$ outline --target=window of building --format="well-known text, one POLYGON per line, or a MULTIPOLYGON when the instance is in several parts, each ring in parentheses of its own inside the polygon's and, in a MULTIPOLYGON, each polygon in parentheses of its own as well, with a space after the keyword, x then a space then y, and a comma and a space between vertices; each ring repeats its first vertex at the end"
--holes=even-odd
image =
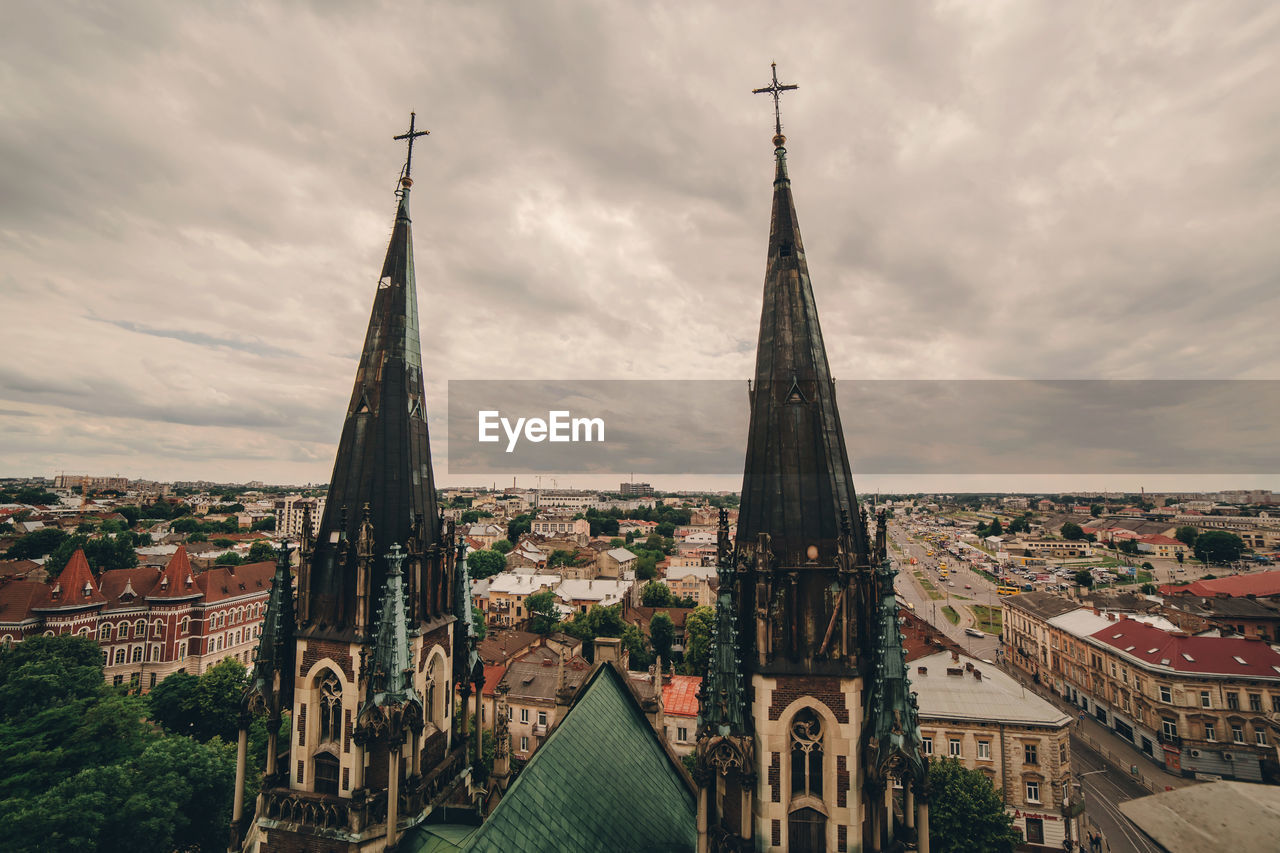
POLYGON ((1267 746, 1267 738, 1265 730, 1261 729, 1256 729, 1255 734, 1255 738, 1257 745, 1263 746, 1267 746))
POLYGON ((1230 710, 1239 710, 1239 697, 1237 692, 1228 692, 1225 694, 1227 707, 1230 710))
POLYGON ((520 752, 528 752, 528 736, 521 736, 520 741, 520 752))
POLYGON ((793 796, 808 794, 821 797, 823 777, 823 742, 821 720, 812 708, 805 708, 797 712, 791 723, 791 790, 793 796))
POLYGON ((157 681, 157 673, 151 672, 149 679, 149 688, 155 688, 157 681))
POLYGON ((1280 694, 1272 694, 1271 698, 1272 712, 1280 712, 1280 694))
POLYGON ((126 661, 126 650, 123 648, 118 648, 115 653, 114 662, 117 665, 123 665, 126 661))
POLYGON ((1206 741, 1212 742, 1216 741, 1216 727, 1214 723, 1206 723, 1204 727, 1205 729, 1205 737, 1206 741))
POLYGON ((958 738, 949 738, 948 751, 950 757, 959 757, 962 755, 961 744, 961 740, 958 738))
POLYGON ((990 741, 980 740, 977 743, 977 757, 981 760, 990 760, 990 741))
POLYGON ((547 726, 547 715, 545 711, 539 711, 537 715, 538 726, 547 726))
POLYGON ((922 751, 924 755, 933 755, 933 741, 932 737, 922 737, 922 751))
POLYGON ((1236 743, 1241 744, 1245 743, 1243 728, 1240 724, 1231 724, 1233 742, 1236 743))
POLYGON ((1170 687, 1166 685, 1160 685, 1159 689, 1160 699, 1163 702, 1168 703, 1172 703, 1172 696, 1170 687))
POLYGON ((1026 798, 1029 803, 1040 803, 1040 783, 1037 781, 1029 781, 1025 783, 1026 789, 1026 798))
POLYGON ((1249 693, 1248 696, 1250 710, 1256 712, 1262 712, 1263 708, 1262 699, 1262 694, 1249 693))
POLYGON ((1200 703, 1202 708, 1211 708, 1211 701, 1210 692, 1203 689, 1200 693, 1200 703))
POLYGON ((1059 742, 1059 762, 1064 764, 1067 760, 1067 742, 1064 740, 1059 742))
POLYGON ((1024 763, 1032 765, 1038 764, 1038 746, 1034 744, 1024 744, 1024 763))
POLYGON ((337 675, 330 670, 324 670, 318 678, 319 736, 319 742, 338 742, 342 735, 342 685, 337 675))
POLYGON ((132 663, 138 663, 142 662, 143 650, 141 646, 133 647, 132 656, 132 663))
POLYGON ((146 629, 146 623, 144 619, 139 619, 134 624, 134 632, 137 637, 141 638, 145 637, 146 629))
POLYGON ((337 757, 326 752, 318 752, 315 757, 314 763, 315 769, 315 789, 317 793, 333 795, 338 795, 339 761, 337 757))
POLYGON ((101 630, 101 640, 108 641, 112 639, 112 625, 104 625, 101 630))
POLYGON ((513 721, 514 717, 514 709, 508 705, 507 712, 508 710, 508 721, 513 721))
POLYGON ((1169 718, 1162 718, 1162 732, 1166 739, 1172 739, 1177 738, 1178 734, 1176 720, 1169 718))
POLYGON ((685 727, 677 727, 677 740, 680 742, 686 742, 688 739, 688 729, 685 727))
POLYGON ((123 686, 123 674, 118 674, 113 677, 113 686, 123 686))
POLYGON ((526 724, 530 721, 529 709, 523 707, 520 711, 520 722, 526 724))
POLYGON ((1044 845, 1044 822, 1042 818, 1032 818, 1028 817, 1025 822, 1026 824, 1026 842, 1034 844, 1044 845))

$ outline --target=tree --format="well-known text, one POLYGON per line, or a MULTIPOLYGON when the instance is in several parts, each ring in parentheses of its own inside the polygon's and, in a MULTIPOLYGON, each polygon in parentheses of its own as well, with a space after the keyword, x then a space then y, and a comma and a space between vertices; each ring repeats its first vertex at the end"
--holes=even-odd
POLYGON ((1196 527, 1189 525, 1185 525, 1177 528, 1175 532, 1175 538, 1190 548, 1194 548, 1196 540, 1199 535, 1199 531, 1196 527))
POLYGON ((248 555, 246 562, 252 563, 269 561, 274 562, 276 559, 276 551, 270 542, 263 540, 259 540, 252 543, 248 555))
POLYGON ((1095 518, 1100 517, 1104 511, 1104 506, 1100 504, 1091 504, 1090 509, 1090 515, 1095 518))
POLYGON ((1144 583, 1140 588, 1142 593, 1146 595, 1157 595, 1158 589, 1154 583, 1144 583))
POLYGON ((980 771, 966 769, 959 761, 948 758, 934 758, 929 763, 930 811, 930 837, 935 840, 932 849, 942 853, 1010 853, 1022 840, 994 787, 980 771))
POLYGON ((1128 555, 1135 555, 1141 552, 1135 540, 1122 540, 1116 543, 1116 549, 1121 553, 1128 555))
POLYGON ((214 561, 215 565, 228 566, 236 566, 241 565, 246 561, 239 555, 231 550, 216 557, 214 561))
POLYGON ((478 550, 471 553, 467 558, 467 564, 471 579, 482 579, 490 577, 503 571, 506 566, 506 558, 498 552, 489 550, 478 550))
POLYGON ((513 518, 508 522, 507 529, 507 540, 513 543, 518 542, 521 535, 530 532, 533 516, 529 514, 522 514, 513 518))
POLYGON ((556 598, 554 593, 549 589, 529 595, 525 600, 525 606, 531 618, 530 630, 543 635, 551 633, 554 629, 557 622, 556 598))
POLYGON ((114 569, 132 568, 138 565, 137 556, 134 550, 132 534, 126 532, 115 536, 104 536, 91 539, 79 534, 68 537, 51 553, 45 564, 45 569, 50 579, 57 578, 77 549, 83 549, 88 563, 95 574, 114 569))
POLYGON ((220 548, 229 548, 233 547, 235 543, 234 540, 223 537, 212 539, 213 544, 220 548))
POLYGON ((487 633, 487 628, 484 613, 480 608, 473 606, 472 608, 473 626, 477 643, 484 639, 487 633))
POLYGON ((266 516, 266 517, 253 521, 250 529, 255 532, 262 531, 274 532, 276 528, 276 520, 275 516, 266 516))
POLYGON ((622 645, 626 649, 628 656, 628 669, 635 671, 641 671, 647 669, 654 661, 654 657, 650 652, 642 634, 637 626, 633 624, 626 624, 621 634, 622 645))
POLYGON ((65 531, 55 527, 44 527, 28 533, 14 543, 7 551, 5 555, 8 560, 30 560, 50 554, 69 537, 65 531))
POLYGON ((487 511, 481 510, 468 510, 462 513, 460 520, 462 524, 474 524, 482 518, 492 518, 493 514, 487 511))
POLYGON ((1077 570, 1074 576, 1076 583, 1081 586, 1087 588, 1092 588, 1094 581, 1091 571, 1087 569, 1077 570))
POLYGON ((504 538, 499 540, 495 541, 491 547, 492 550, 504 555, 510 552, 513 548, 512 543, 504 538))
POLYGON ((668 607, 673 606, 675 599, 669 587, 660 581, 651 579, 642 589, 641 594, 642 605, 646 607, 668 607))
POLYGON ((657 556, 647 552, 639 555, 635 563, 636 580, 649 581, 653 579, 657 576, 656 564, 658 560, 657 556))
POLYGON ((1060 532, 1063 538, 1070 541, 1079 541, 1085 539, 1085 534, 1081 526, 1073 522, 1068 521, 1061 526, 1060 532))
POLYGON ((1210 562, 1219 563, 1226 563, 1233 562, 1239 559, 1245 547, 1242 539, 1237 535, 1224 530, 1211 530, 1200 534, 1196 539, 1193 549, 1196 557, 1206 564, 1210 562))
POLYGON ((999 518, 995 518, 991 523, 988 535, 993 536, 999 536, 1003 534, 1003 528, 999 518))
POLYGON ((669 614, 663 610, 653 616, 649 623, 650 642, 656 655, 660 657, 665 665, 671 661, 671 649, 674 642, 674 624, 669 614))
POLYGON ((1184 553, 1181 549, 1175 553, 1177 562, 1181 565, 1185 560, 1184 553))
POLYGON ((552 568, 566 566, 573 566, 578 564, 577 555, 575 551, 564 549, 554 549, 548 559, 547 564, 548 568, 552 568))
POLYGON ((686 618, 685 629, 685 649, 684 662, 685 674, 701 676, 705 673, 715 621, 715 609, 709 606, 696 607, 686 618))

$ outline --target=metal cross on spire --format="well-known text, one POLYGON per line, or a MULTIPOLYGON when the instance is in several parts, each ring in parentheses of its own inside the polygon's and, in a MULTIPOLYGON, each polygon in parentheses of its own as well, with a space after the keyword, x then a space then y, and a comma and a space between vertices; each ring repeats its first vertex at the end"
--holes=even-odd
POLYGON ((408 144, 408 149, 406 162, 402 179, 410 179, 413 143, 415 138, 429 134, 430 130, 415 131, 416 112, 411 112, 411 117, 409 130, 406 133, 393 137, 394 140, 407 140, 408 144))
POLYGON ((772 83, 768 86, 752 90, 754 94, 766 93, 771 94, 775 103, 775 131, 777 136, 781 138, 780 105, 780 96, 783 91, 795 90, 799 87, 794 84, 780 84, 776 72, 776 61, 770 64, 772 69, 772 83))

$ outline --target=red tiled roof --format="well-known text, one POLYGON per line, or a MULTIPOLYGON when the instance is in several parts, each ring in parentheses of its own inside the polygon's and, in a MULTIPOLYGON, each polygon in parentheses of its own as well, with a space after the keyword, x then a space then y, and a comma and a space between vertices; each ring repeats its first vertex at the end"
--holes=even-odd
POLYGON ((47 584, 33 580, 11 580, 0 585, 0 623, 12 624, 22 622, 32 616, 31 609, 33 605, 47 597, 47 584))
POLYGON ((482 696, 495 696, 496 687, 508 668, 505 664, 484 664, 484 684, 482 690, 482 696))
POLYGON ((138 599, 147 596, 160 579, 162 572, 154 567, 138 567, 134 568, 111 570, 103 573, 100 581, 103 594, 108 600, 107 611, 124 607, 136 607, 138 599), (121 598, 127 593, 132 595, 127 598, 121 598))
POLYGON ((701 678, 696 676, 680 675, 675 675, 663 684, 663 715, 670 715, 690 717, 696 718, 699 712, 698 691, 701 683, 701 678))
POLYGON ((272 560, 235 566, 215 566, 196 576, 195 582, 205 596, 205 604, 211 604, 223 600, 249 594, 269 591, 271 579, 275 571, 275 564, 272 560))
POLYGON ((1265 597, 1280 596, 1280 570, 1260 573, 1236 575, 1208 580, 1199 580, 1183 585, 1163 585, 1158 588, 1161 595, 1170 595, 1186 591, 1204 597, 1213 597, 1220 593, 1235 597, 1253 595, 1257 597, 1265 597))
POLYGON ((1174 634, 1135 620, 1123 618, 1091 635, 1092 638, 1154 666, 1165 667, 1179 672, 1217 674, 1226 676, 1280 678, 1280 655, 1260 640, 1229 637, 1203 637, 1174 634))
POLYGON ((99 589, 82 549, 77 549, 54 583, 49 585, 48 594, 43 602, 34 605, 40 609, 51 609, 72 608, 105 604, 106 599, 99 589))
POLYGON ((184 546, 180 545, 170 559, 159 580, 148 597, 174 599, 175 598, 198 597, 203 593, 195 584, 193 571, 184 546))
POLYGON ((1156 534, 1158 535, 1151 535, 1141 538, 1141 541, 1148 544, 1165 545, 1176 545, 1185 544, 1174 538, 1156 534))

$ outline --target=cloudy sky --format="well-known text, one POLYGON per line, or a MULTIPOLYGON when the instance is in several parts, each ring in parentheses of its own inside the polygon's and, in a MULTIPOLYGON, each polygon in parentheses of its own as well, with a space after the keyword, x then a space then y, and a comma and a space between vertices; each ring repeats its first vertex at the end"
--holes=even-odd
MULTIPOLYGON (((441 445, 449 379, 745 379, 752 371, 772 183, 772 102, 749 91, 768 82, 770 60, 800 89, 784 98, 784 121, 798 210, 833 371, 841 379, 1280 379, 1280 292, 1280 6, 1272 2, 697 3, 668 2, 22 4, 9 11, 0 39, 0 476, 82 472, 162 479, 326 481, 390 225, 409 109, 432 134, 415 148, 413 209, 423 348, 433 429, 441 445)), ((1280 486, 1276 477, 1233 477, 1221 483, 1280 486)))

